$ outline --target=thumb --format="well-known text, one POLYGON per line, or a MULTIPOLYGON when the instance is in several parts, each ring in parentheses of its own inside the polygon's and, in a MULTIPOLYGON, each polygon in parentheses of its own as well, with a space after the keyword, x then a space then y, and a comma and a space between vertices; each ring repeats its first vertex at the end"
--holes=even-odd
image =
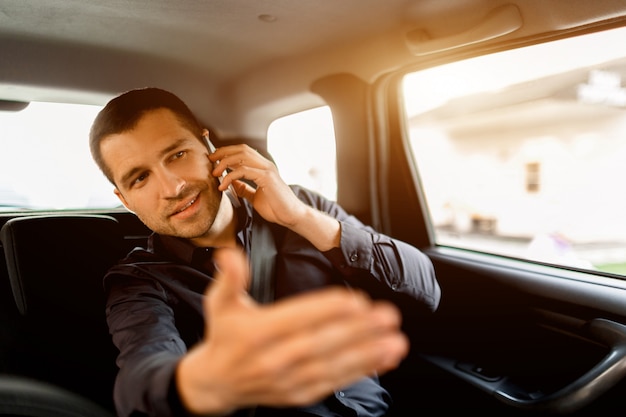
POLYGON ((238 303, 247 302, 252 301, 246 292, 249 282, 249 268, 246 256, 239 250, 228 248, 220 248, 215 251, 213 256, 216 266, 215 280, 209 287, 206 293, 211 310, 231 307, 238 303))

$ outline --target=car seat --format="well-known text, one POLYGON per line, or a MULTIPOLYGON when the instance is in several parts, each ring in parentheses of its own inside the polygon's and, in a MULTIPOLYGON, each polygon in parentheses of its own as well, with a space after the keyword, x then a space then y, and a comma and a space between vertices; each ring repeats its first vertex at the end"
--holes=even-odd
POLYGON ((125 254, 122 232, 118 221, 113 217, 101 215, 57 215, 18 216, 7 221, 0 231, 0 238, 4 249, 10 285, 18 312, 18 323, 13 327, 18 334, 13 335, 14 344, 6 373, 25 377, 52 384, 93 401, 108 410, 114 410, 112 397, 113 385, 117 369, 115 362, 118 353, 111 340, 105 318, 105 302, 102 280, 107 269, 125 254))
POLYGON ((90 401, 78 395, 54 385, 40 381, 14 375, 0 375, 0 416, 13 417, 21 416, 26 417, 115 417, 109 411, 90 401))

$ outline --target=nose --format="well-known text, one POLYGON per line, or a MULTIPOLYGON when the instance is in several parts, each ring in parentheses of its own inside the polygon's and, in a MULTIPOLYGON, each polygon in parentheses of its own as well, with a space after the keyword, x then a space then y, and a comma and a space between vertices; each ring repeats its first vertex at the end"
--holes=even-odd
POLYGON ((172 171, 167 169, 162 169, 164 170, 159 171, 159 182, 161 185, 161 191, 163 198, 175 198, 179 196, 182 192, 187 182, 181 177, 172 171))

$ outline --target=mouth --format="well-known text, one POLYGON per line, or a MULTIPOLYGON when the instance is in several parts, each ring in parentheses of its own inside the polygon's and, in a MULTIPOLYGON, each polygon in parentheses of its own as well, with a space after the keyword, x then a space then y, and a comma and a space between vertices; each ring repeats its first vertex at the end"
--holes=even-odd
POLYGON ((185 204, 182 206, 178 207, 172 212, 171 216, 175 216, 186 211, 196 203, 199 197, 199 195, 197 195, 194 197, 185 204))

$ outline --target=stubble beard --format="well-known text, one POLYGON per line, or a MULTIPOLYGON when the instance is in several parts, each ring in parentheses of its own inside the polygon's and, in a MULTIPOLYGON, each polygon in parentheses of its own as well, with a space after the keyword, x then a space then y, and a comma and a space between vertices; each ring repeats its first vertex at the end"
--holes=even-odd
POLYGON ((156 223, 154 227, 150 227, 153 231, 159 234, 172 236, 187 239, 192 239, 202 237, 208 234, 216 219, 219 210, 221 199, 221 193, 216 188, 213 192, 210 184, 204 184, 189 189, 185 194, 180 196, 177 201, 183 200, 193 195, 199 195, 200 202, 203 206, 194 218, 179 222, 169 216, 172 209, 166 208, 164 212, 164 217, 159 220, 154 222, 149 219, 141 219, 145 224, 156 223))

